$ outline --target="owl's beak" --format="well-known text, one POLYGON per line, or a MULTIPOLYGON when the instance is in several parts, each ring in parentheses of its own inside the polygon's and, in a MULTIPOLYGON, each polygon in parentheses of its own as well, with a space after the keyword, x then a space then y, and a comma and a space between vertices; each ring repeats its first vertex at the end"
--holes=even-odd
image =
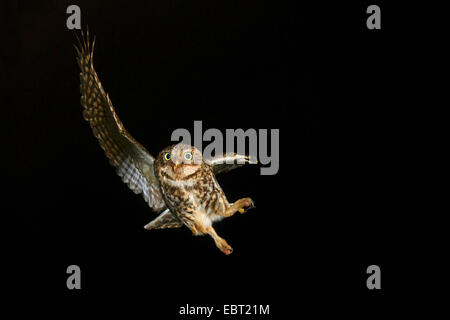
POLYGON ((174 167, 174 171, 178 171, 177 170, 180 166, 180 164, 175 164, 174 167))

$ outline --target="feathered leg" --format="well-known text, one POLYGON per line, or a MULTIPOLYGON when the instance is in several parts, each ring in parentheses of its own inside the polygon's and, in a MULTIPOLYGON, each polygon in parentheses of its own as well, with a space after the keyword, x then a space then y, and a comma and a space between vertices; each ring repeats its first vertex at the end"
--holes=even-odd
POLYGON ((225 212, 219 213, 221 215, 225 217, 230 217, 235 214, 238 210, 241 213, 247 212, 246 211, 255 207, 253 202, 251 198, 242 198, 233 203, 225 212))
POLYGON ((222 238, 219 236, 217 234, 214 228, 212 227, 207 227, 206 230, 207 233, 212 237, 215 242, 216 246, 225 254, 228 255, 232 253, 233 251, 232 247, 222 238))
POLYGON ((222 238, 217 234, 215 230, 212 226, 206 227, 202 222, 197 219, 192 215, 187 216, 183 214, 183 220, 186 225, 192 231, 193 235, 201 235, 206 234, 210 235, 213 239, 216 245, 223 253, 227 255, 231 254, 233 250, 231 246, 222 238))

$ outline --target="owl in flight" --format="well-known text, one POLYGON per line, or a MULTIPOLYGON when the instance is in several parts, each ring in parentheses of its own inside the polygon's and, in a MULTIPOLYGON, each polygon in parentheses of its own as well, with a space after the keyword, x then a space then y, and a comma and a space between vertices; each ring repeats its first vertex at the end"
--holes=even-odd
POLYGON ((94 135, 98 140, 110 163, 116 168, 116 172, 135 194, 141 194, 149 206, 160 215, 146 225, 145 229, 179 228, 184 225, 190 229, 194 235, 210 235, 219 249, 228 256, 232 251, 231 246, 215 232, 212 224, 237 212, 243 213, 254 206, 252 199, 247 197, 230 204, 215 177, 215 174, 228 171, 246 163, 256 163, 251 159, 244 155, 229 153, 209 159, 204 159, 200 151, 192 146, 181 144, 172 145, 164 149, 155 158, 127 132, 118 117, 108 96, 104 90, 93 65, 93 51, 95 40, 90 44, 88 31, 85 39, 83 32, 81 40, 75 48, 77 52, 77 59, 80 69, 81 104, 84 108, 83 115, 84 119, 89 122, 94 135))

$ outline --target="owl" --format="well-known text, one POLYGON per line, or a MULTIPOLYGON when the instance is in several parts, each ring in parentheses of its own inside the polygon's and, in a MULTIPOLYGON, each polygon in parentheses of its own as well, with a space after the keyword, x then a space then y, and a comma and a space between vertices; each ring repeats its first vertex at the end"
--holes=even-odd
POLYGON ((233 203, 229 202, 217 181, 215 175, 219 173, 228 171, 246 163, 257 163, 254 159, 244 155, 229 153, 208 159, 204 159, 200 150, 192 146, 184 144, 175 144, 164 149, 155 158, 125 130, 115 111, 108 95, 103 88, 93 65, 93 51, 95 40, 91 44, 88 31, 85 38, 83 31, 76 47, 77 61, 81 71, 80 76, 81 104, 84 108, 83 115, 84 119, 89 122, 93 132, 111 165, 115 167, 117 173, 132 191, 143 196, 148 205, 159 215, 144 227, 149 230, 153 229, 176 228, 184 226, 190 229, 193 235, 209 235, 214 240, 215 244, 224 254, 229 255, 233 250, 229 244, 217 234, 213 227, 214 223, 232 215, 237 212, 243 213, 254 206, 252 199, 248 197, 237 200, 233 203))

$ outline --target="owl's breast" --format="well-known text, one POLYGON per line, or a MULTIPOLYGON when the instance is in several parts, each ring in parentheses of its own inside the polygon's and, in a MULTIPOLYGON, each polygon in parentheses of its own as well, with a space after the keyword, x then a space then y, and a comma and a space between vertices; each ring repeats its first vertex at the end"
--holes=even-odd
POLYGON ((165 179, 161 182, 161 187, 163 195, 169 208, 174 212, 186 211, 186 207, 200 214, 205 215, 214 219, 217 214, 226 210, 229 204, 222 190, 212 174, 210 175, 205 175, 198 179, 179 180, 165 179))
POLYGON ((161 191, 168 207, 174 212, 174 209, 178 209, 182 206, 192 206, 190 199, 190 192, 191 186, 183 181, 173 180, 169 179, 165 179, 160 182, 161 191))

